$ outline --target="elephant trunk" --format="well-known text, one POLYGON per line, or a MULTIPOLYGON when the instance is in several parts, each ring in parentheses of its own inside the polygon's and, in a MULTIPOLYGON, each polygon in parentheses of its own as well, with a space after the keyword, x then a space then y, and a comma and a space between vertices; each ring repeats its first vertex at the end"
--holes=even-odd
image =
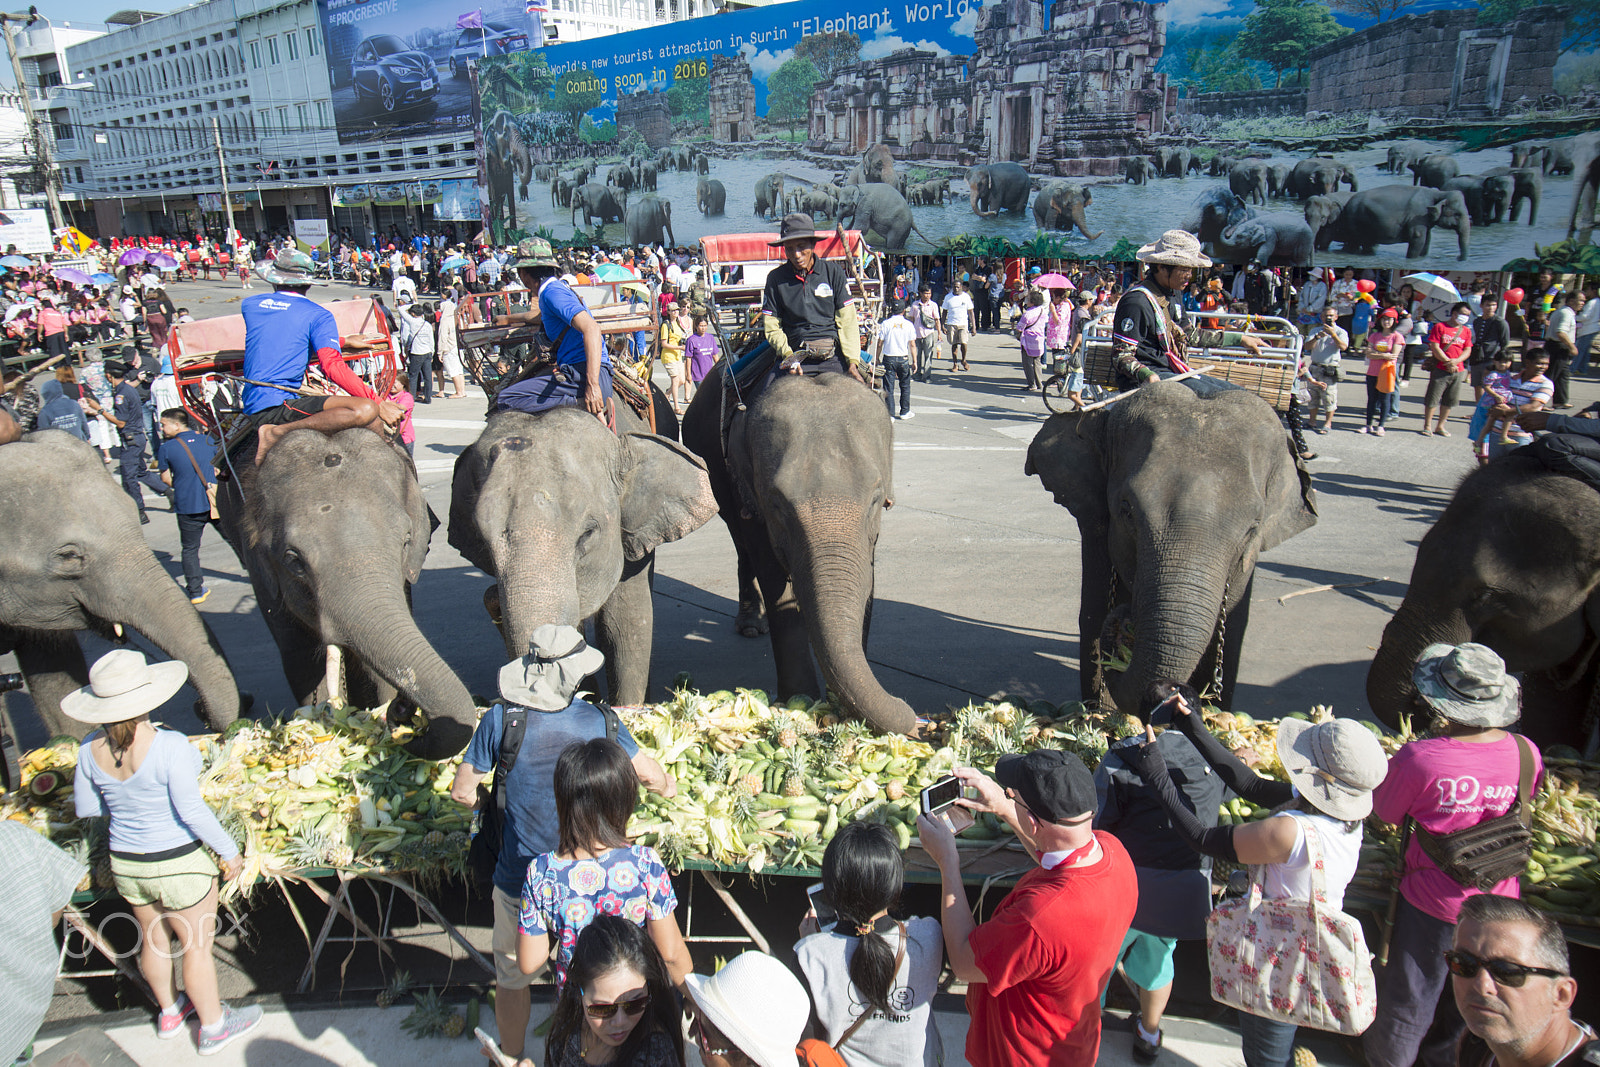
POLYGON ((1368 702, 1380 721, 1391 728, 1399 729, 1401 717, 1414 712, 1416 691, 1412 679, 1412 670, 1421 653, 1431 644, 1440 643, 1455 645, 1472 640, 1471 630, 1460 610, 1446 607, 1433 608, 1415 604, 1408 598, 1387 625, 1367 675, 1366 686, 1368 702))
POLYGON ((1225 582, 1232 560, 1206 558, 1217 554, 1194 545, 1190 550, 1168 545, 1158 552, 1142 552, 1140 556, 1159 560, 1155 568, 1139 578, 1133 596, 1133 648, 1128 671, 1108 676, 1108 686, 1119 709, 1134 713, 1142 694, 1152 683, 1161 680, 1191 681, 1213 647, 1224 598, 1225 582))
POLYGON ((907 734, 916 728, 916 715, 907 703, 883 690, 866 659, 864 646, 873 590, 873 540, 866 532, 860 504, 853 502, 819 510, 833 530, 818 534, 803 527, 796 542, 807 547, 791 568, 795 594, 807 623, 809 637, 827 684, 847 713, 857 716, 879 731, 907 734), (841 515, 853 512, 854 522, 841 522, 841 515))
POLYGON ((373 567, 369 572, 359 568, 342 570, 338 582, 321 584, 322 632, 429 715, 429 728, 407 747, 416 755, 430 759, 447 759, 464 750, 476 725, 476 707, 468 690, 417 628, 400 579, 392 568, 373 567))
POLYGON ((567 625, 582 629, 584 621, 578 590, 576 564, 569 545, 564 553, 552 547, 527 544, 514 550, 499 573, 502 626, 508 658, 526 655, 534 629, 543 624, 567 625))

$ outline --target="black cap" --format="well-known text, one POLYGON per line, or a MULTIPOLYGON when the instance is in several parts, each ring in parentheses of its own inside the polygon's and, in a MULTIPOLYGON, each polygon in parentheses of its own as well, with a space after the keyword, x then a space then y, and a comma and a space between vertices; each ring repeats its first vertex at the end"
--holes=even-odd
POLYGON ((127 364, 119 361, 105 361, 103 368, 106 375, 121 378, 126 378, 129 369, 127 364))
POLYGON ((1038 820, 1051 823, 1070 822, 1095 813, 1097 806, 1097 796, 1092 774, 1076 755, 1058 750, 1040 749, 1024 755, 1007 755, 996 763, 994 778, 1002 787, 1016 790, 1021 801, 1038 820))

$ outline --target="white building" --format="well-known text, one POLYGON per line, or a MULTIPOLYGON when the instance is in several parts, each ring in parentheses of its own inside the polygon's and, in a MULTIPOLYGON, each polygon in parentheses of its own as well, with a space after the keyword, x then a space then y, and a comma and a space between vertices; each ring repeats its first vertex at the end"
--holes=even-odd
MULTIPOLYGON (((65 54, 68 47, 106 35, 105 24, 62 21, 56 24, 43 14, 30 24, 12 29, 26 91, 38 119, 45 125, 45 135, 50 137, 62 187, 58 191, 65 210, 76 218, 75 197, 70 187, 75 178, 81 182, 84 158, 72 115, 73 96, 82 90, 73 84, 65 54)), ((26 138, 26 125, 19 100, 7 98, 4 141, 11 143, 13 123, 26 138)), ((47 200, 42 190, 21 195, 23 206, 44 207, 47 200)), ((7 181, 4 202, 17 206, 16 189, 7 181)))

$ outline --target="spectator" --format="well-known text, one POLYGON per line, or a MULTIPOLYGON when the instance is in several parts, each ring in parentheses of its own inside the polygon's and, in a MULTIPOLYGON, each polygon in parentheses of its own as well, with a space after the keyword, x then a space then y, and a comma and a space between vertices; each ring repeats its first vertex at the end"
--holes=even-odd
POLYGON ((1365 411, 1365 422, 1361 432, 1383 437, 1388 398, 1397 387, 1397 362, 1404 347, 1404 337, 1397 328, 1399 312, 1393 308, 1384 308, 1375 318, 1376 327, 1367 337, 1367 397, 1365 411))
POLYGON ((625 1067, 682 1067, 684 1059, 678 1000, 660 955, 639 925, 614 915, 602 914, 595 917, 576 939, 567 982, 559 994, 545 1044, 545 1067, 577 1067, 596 1062, 625 1067))
POLYGON ((1464 1026, 1451 998, 1444 996, 1447 972, 1445 959, 1463 903, 1483 891, 1512 898, 1520 895, 1516 874, 1484 889, 1460 882, 1435 859, 1441 840, 1512 811, 1523 800, 1530 800, 1543 765, 1535 746, 1505 729, 1519 719, 1519 687, 1495 652, 1479 643, 1435 644, 1426 648, 1413 670, 1413 682, 1432 719, 1423 736, 1402 746, 1390 760, 1388 775, 1373 793, 1373 811, 1382 821, 1397 825, 1415 822, 1403 863, 1398 909, 1375 1020, 1361 1037, 1369 1067, 1453 1067, 1464 1026))
MULTIPOLYGON (((1411 379, 1414 365, 1422 359, 1427 350, 1427 340, 1433 324, 1429 321, 1423 308, 1423 300, 1415 294, 1410 283, 1402 285, 1397 303, 1403 315, 1401 327, 1409 333, 1402 368, 1402 379, 1408 383, 1411 379)), ((1395 414, 1399 411, 1396 405, 1395 414)))
MULTIPOLYGON (((1123 759, 1161 798, 1177 832, 1197 851, 1238 864, 1261 866, 1264 896, 1274 899, 1309 900, 1311 889, 1311 863, 1306 835, 1316 834, 1324 864, 1322 875, 1328 908, 1342 911, 1345 889, 1357 870, 1362 839, 1362 822, 1372 809, 1372 790, 1386 777, 1386 759, 1377 739, 1360 724, 1350 719, 1334 719, 1318 724, 1292 719, 1283 720, 1276 735, 1277 754, 1288 775, 1289 783, 1261 778, 1218 742, 1182 699, 1175 705, 1175 722, 1232 790, 1254 805, 1281 808, 1275 816, 1245 825, 1207 828, 1182 804, 1149 726, 1145 745, 1123 751, 1123 759)), ((1293 1058, 1296 1024, 1239 1012, 1246 1067, 1288 1067, 1293 1058)))
POLYGON ((156 457, 163 482, 173 491, 173 506, 180 535, 182 565, 187 593, 192 604, 199 605, 207 599, 209 592, 204 586, 199 553, 205 527, 212 523, 212 488, 216 485, 215 446, 211 437, 193 431, 187 412, 181 408, 171 408, 161 413, 160 424, 164 439, 156 457))
POLYGON ((0 1064, 28 1063, 30 1045, 50 1006, 60 956, 53 932, 87 869, 31 827, 9 820, 0 820, 0 870, 16 873, 26 872, 26 876, 0 879, 0 973, 3 977, 8 1009, 0 1017, 0 1064))
MULTIPOLYGON (((1098 801, 1095 828, 1113 834, 1129 852, 1138 884, 1138 906, 1116 960, 1137 995, 1139 1011, 1133 1022, 1132 1047, 1135 1060, 1147 1064, 1156 1062, 1163 1042, 1161 1022, 1172 991, 1177 940, 1206 938, 1206 917, 1211 910, 1210 857, 1194 852, 1174 830, 1162 802, 1122 760, 1122 750, 1142 743, 1135 737, 1113 744, 1094 775, 1098 801)), ((1214 827, 1227 788, 1181 731, 1167 729, 1156 740, 1184 804, 1204 827, 1214 827)), ((1200 702, 1192 687, 1169 681, 1154 683, 1139 704, 1140 721, 1153 725, 1171 724, 1173 702, 1180 696, 1194 707, 1200 702)))
POLYGON ((916 338, 916 329, 911 320, 915 308, 909 305, 902 309, 896 305, 877 331, 877 353, 884 375, 884 397, 891 417, 904 420, 913 418, 915 413, 911 410, 910 389, 911 374, 910 361, 916 338), (894 405, 894 391, 898 382, 900 400, 898 412, 894 405))
POLYGON ((689 401, 685 356, 686 333, 676 298, 668 297, 662 314, 659 332, 661 359, 662 365, 668 376, 668 399, 675 413, 681 416, 689 401))
POLYGON ((935 1067, 943 1062, 943 1050, 932 1009, 945 954, 938 920, 916 916, 901 922, 888 916, 901 894, 904 878, 902 856, 893 832, 881 824, 857 822, 844 825, 827 845, 821 866, 825 898, 837 914, 837 921, 819 929, 816 913, 808 913, 800 928, 802 939, 795 947, 801 971, 809 985, 823 1040, 835 1047, 849 1067, 935 1067))
POLYGON ((962 371, 968 371, 968 349, 970 338, 976 331, 974 307, 971 295, 967 293, 965 283, 958 279, 952 282, 951 291, 942 302, 941 308, 952 361, 950 372, 955 372, 958 368, 962 371))
POLYGON ((148 437, 144 422, 144 405, 124 363, 109 361, 104 364, 105 375, 113 390, 113 409, 104 415, 120 432, 121 446, 119 456, 121 483, 124 490, 137 507, 141 524, 149 522, 140 486, 147 486, 171 502, 174 492, 156 474, 147 469, 148 437))
POLYGON ((1594 1064, 1600 1056, 1594 1028, 1570 1017, 1578 986, 1571 976, 1568 948, 1560 927, 1554 919, 1519 900, 1488 894, 1472 897, 1464 903, 1447 960, 1456 1005, 1470 1034, 1463 1039, 1458 1058, 1459 1067, 1577 1067, 1594 1064))
POLYGON ((1314 271, 1309 281, 1300 288, 1298 296, 1297 321, 1307 335, 1320 327, 1323 309, 1327 306, 1330 293, 1330 289, 1326 279, 1328 271, 1314 271))
POLYGON ((986 276, 980 267, 971 274, 964 273, 961 280, 966 287, 972 301, 975 315, 974 324, 974 335, 977 331, 989 329, 994 310, 990 298, 986 276))
POLYGON ((414 415, 415 399, 410 390, 410 376, 404 371, 398 371, 394 378, 388 400, 397 406, 401 413, 397 436, 399 441, 409 456, 414 456, 415 441, 416 437, 414 415))
POLYGON ((1451 410, 1456 404, 1466 362, 1473 345, 1472 318, 1469 306, 1464 302, 1458 302, 1451 307, 1449 321, 1434 324, 1428 335, 1429 359, 1427 365, 1430 375, 1425 397, 1424 426, 1420 432, 1425 436, 1451 436, 1445 425, 1451 410), (1436 425, 1433 420, 1435 408, 1439 412, 1436 425))
POLYGON ((479 785, 502 758, 508 766, 497 787, 506 791, 500 847, 492 877, 495 912, 493 947, 496 966, 495 1016, 502 1051, 516 1059, 521 1057, 531 1005, 528 989, 532 979, 517 966, 520 897, 526 872, 535 855, 555 850, 559 844, 557 816, 553 802, 555 765, 568 744, 611 735, 629 756, 641 782, 652 791, 672 796, 676 785, 651 757, 639 752, 637 744, 608 707, 603 709, 576 696, 580 682, 603 666, 604 656, 589 647, 575 628, 545 624, 534 631, 528 654, 505 665, 499 675, 500 700, 483 714, 450 790, 456 802, 476 809, 481 800, 479 785), (507 724, 525 723, 521 740, 510 753, 501 751, 507 724))
POLYGON ((1069 373, 1068 396, 1075 403, 1081 403, 1082 357, 1075 354, 1074 337, 1077 316, 1071 298, 1071 292, 1065 288, 1051 289, 1046 319, 1045 336, 1046 359, 1053 374, 1069 373))
POLYGON ((1590 351, 1597 336, 1600 336, 1600 298, 1592 288, 1583 292, 1584 302, 1576 323, 1576 355, 1570 372, 1575 375, 1587 373, 1589 365, 1590 351))
POLYGON ((454 287, 446 287, 442 292, 439 305, 436 347, 440 363, 440 397, 444 399, 461 399, 466 397, 463 361, 460 352, 457 324, 457 313, 459 306, 459 293, 454 287), (443 390, 446 379, 453 387, 453 392, 445 394, 443 390))
POLYGON ((914 305, 911 319, 916 331, 916 357, 913 377, 919 382, 930 382, 934 362, 939 356, 940 326, 939 306, 933 301, 931 286, 925 284, 920 288, 918 297, 914 305))
POLYGON ((1525 415, 1544 414, 1553 393, 1552 384, 1544 373, 1548 366, 1548 359, 1541 347, 1524 349, 1518 373, 1512 377, 1509 383, 1511 398, 1509 402, 1497 405, 1491 413, 1492 417, 1518 416, 1518 424, 1509 435, 1509 441, 1488 440, 1490 459, 1533 441, 1532 431, 1543 426, 1542 422, 1537 426, 1522 420, 1525 415))
POLYGON ((407 376, 413 387, 414 403, 430 404, 432 400, 433 363, 436 345, 433 310, 430 305, 417 303, 414 299, 402 297, 396 305, 401 325, 401 344, 407 356, 407 376))
POLYGON ((983 925, 975 925, 961 879, 959 855, 947 821, 923 816, 917 821, 922 843, 941 871, 942 929, 953 975, 967 984, 970 1021, 965 1052, 973 1067, 1095 1064, 1100 1042, 1100 1000, 1135 912, 1138 885, 1128 853, 1112 835, 1092 829, 1096 794, 1092 775, 1075 754, 1042 749, 1027 755, 1002 757, 992 779, 971 768, 956 769, 965 786, 977 789, 978 799, 957 801, 964 807, 996 814, 1009 824, 1040 867, 1025 874, 983 925))
POLYGON ((1549 376, 1553 385, 1553 400, 1551 407, 1555 410, 1563 410, 1572 407, 1569 396, 1570 368, 1576 353, 1577 312, 1582 302, 1582 293, 1570 292, 1561 295, 1554 310, 1549 314, 1545 335, 1545 347, 1550 363, 1549 376))
POLYGON ((1484 377, 1490 367, 1496 363, 1501 353, 1505 353, 1509 362, 1510 325, 1499 314, 1499 299, 1492 295, 1484 295, 1480 302, 1482 312, 1473 324, 1473 347, 1470 365, 1470 383, 1474 390, 1474 400, 1481 399, 1484 391, 1484 377))
POLYGON ((1355 303, 1360 294, 1354 268, 1344 267, 1341 276, 1332 286, 1329 297, 1329 304, 1337 311, 1337 324, 1348 334, 1353 328, 1353 317, 1355 303))
POLYGON ((518 964, 525 975, 538 974, 551 959, 551 938, 555 941, 554 968, 558 989, 565 985, 572 952, 583 929, 596 914, 616 914, 646 927, 677 985, 691 968, 688 953, 674 917, 677 901, 665 866, 651 847, 629 844, 625 829, 636 805, 639 776, 621 745, 604 737, 568 744, 556 762, 553 784, 560 839, 557 848, 534 857, 527 870, 520 898, 518 964))
POLYGON ((1051 311, 1046 306, 1046 298, 1044 292, 1035 288, 1028 290, 1025 299, 1025 307, 1017 321, 1017 329, 1025 378, 1025 390, 1030 393, 1042 387, 1040 364, 1046 352, 1046 335, 1051 311))
POLYGON ((201 797, 198 784, 202 769, 200 755, 183 734, 153 726, 148 714, 165 704, 187 680, 188 668, 178 660, 149 665, 139 651, 118 648, 100 658, 90 670, 90 684, 61 699, 61 711, 73 720, 98 726, 81 744, 73 786, 77 818, 109 815, 110 862, 117 890, 130 906, 141 932, 139 967, 161 1010, 156 1024, 159 1038, 181 1037, 189 1014, 200 1020, 199 1054, 212 1055, 257 1026, 263 1016, 260 1006, 233 1009, 220 1001, 212 949, 216 926, 218 857, 224 879, 239 877, 245 858, 201 797), (174 990, 173 961, 181 955, 184 991, 174 990))
POLYGON ((997 330, 1002 328, 1005 283, 1003 273, 998 263, 992 262, 988 271, 986 283, 989 298, 990 314, 989 329, 997 330))
POLYGON ((1320 325, 1308 333, 1303 351, 1306 363, 1307 389, 1310 398, 1308 419, 1320 436, 1330 433, 1333 416, 1337 405, 1337 386, 1340 376, 1342 355, 1349 345, 1349 334, 1339 323, 1340 317, 1333 304, 1327 304, 1320 314, 1320 325), (1316 426, 1319 412, 1322 416, 1322 425, 1316 426))
POLYGON ((1477 402, 1469 429, 1474 454, 1480 466, 1489 462, 1491 433, 1503 445, 1510 443, 1510 437, 1516 430, 1516 416, 1512 414, 1496 414, 1496 409, 1503 406, 1510 407, 1514 399, 1509 352, 1501 351, 1494 356, 1496 361, 1484 376, 1483 394, 1477 402))
POLYGON ((717 337, 711 331, 711 324, 707 315, 698 315, 693 320, 693 332, 685 339, 685 351, 689 366, 689 377, 696 387, 707 377, 721 355, 717 337))
POLYGON ((41 382, 39 388, 42 404, 36 422, 36 429, 59 429, 87 442, 89 438, 88 424, 83 409, 76 400, 65 395, 64 383, 54 377, 41 382))
POLYGON ((704 1067, 797 1067, 796 1050, 804 1035, 811 1009, 805 988, 785 966, 766 954, 750 951, 736 957, 710 977, 690 973, 685 980, 685 1010, 691 1019, 690 1030, 704 1067))

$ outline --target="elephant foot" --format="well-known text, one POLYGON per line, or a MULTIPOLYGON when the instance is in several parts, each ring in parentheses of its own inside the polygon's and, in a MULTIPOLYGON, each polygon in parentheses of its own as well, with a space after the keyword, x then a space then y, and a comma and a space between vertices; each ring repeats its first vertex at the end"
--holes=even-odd
POLYGON ((741 603, 736 618, 736 627, 741 636, 748 638, 754 638, 767 634, 770 628, 760 601, 753 603, 741 603))

